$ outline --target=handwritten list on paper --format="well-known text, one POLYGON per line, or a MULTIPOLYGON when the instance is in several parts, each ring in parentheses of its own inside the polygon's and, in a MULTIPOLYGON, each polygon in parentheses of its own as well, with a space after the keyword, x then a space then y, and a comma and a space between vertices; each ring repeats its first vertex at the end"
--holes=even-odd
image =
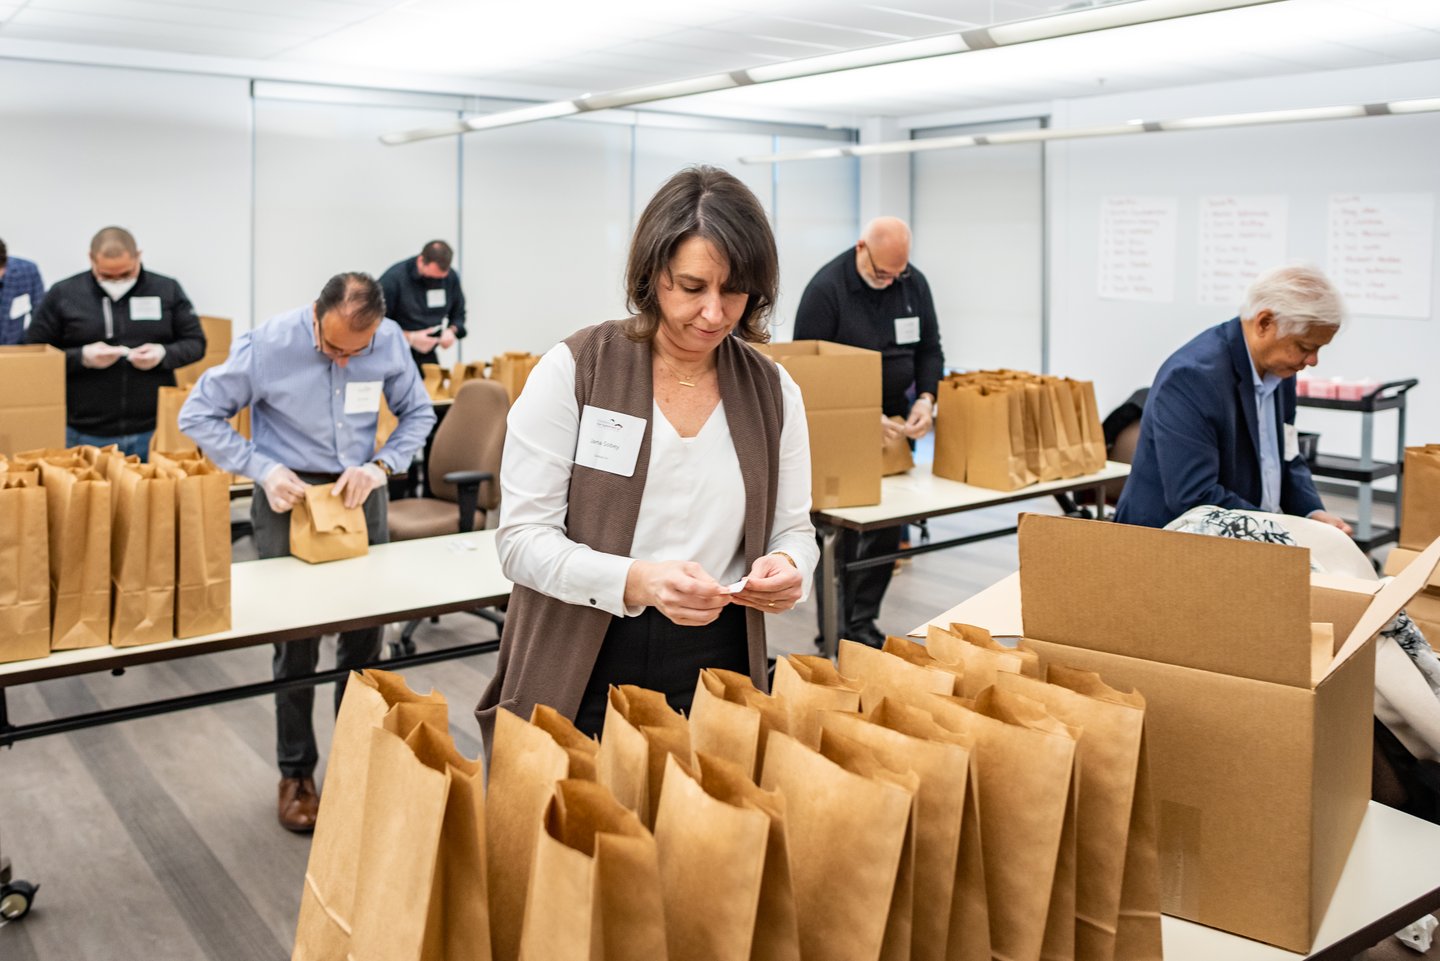
POLYGON ((1329 201, 1329 274, 1341 292, 1350 313, 1387 316, 1428 318, 1430 314, 1433 266, 1434 194, 1430 193, 1389 193, 1381 194, 1334 194, 1329 201))
POLYGON ((1218 195, 1199 198, 1199 255, 1198 299, 1200 303, 1239 308, 1249 285, 1263 272, 1286 263, 1288 199, 1283 195, 1261 195, 1247 196, 1218 195))
POLYGON ((1101 298, 1138 301, 1171 302, 1174 298, 1174 287, 1178 201, 1174 197, 1106 196, 1101 198, 1098 293, 1101 298))

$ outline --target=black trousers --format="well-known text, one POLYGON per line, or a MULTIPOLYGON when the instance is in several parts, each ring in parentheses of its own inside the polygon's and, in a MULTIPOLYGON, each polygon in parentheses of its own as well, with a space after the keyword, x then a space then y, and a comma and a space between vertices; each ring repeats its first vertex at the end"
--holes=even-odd
MULTIPOLYGON (((893 565, 880 565, 851 573, 846 576, 842 610, 838 622, 841 637, 869 643, 877 632, 883 637, 884 633, 876 624, 894 569, 893 565)), ((839 554, 847 562, 884 555, 898 550, 905 530, 904 525, 859 533, 847 530, 841 532, 839 554)), ((818 620, 823 629, 824 610, 821 584, 816 586, 818 620)))
MULTIPOLYGON (((277 760, 282 777, 310 777, 319 761, 313 726, 314 686, 306 686, 276 692, 277 760)), ((273 512, 263 490, 258 485, 252 500, 251 516, 257 552, 262 559, 290 555, 290 514, 273 512)), ((274 644, 273 675, 277 680, 314 673, 318 665, 321 637, 316 637, 274 644)), ((336 668, 357 668, 377 661, 380 655, 383 625, 341 633, 338 640, 336 668)), ((388 490, 383 486, 371 492, 364 505, 370 545, 388 543, 388 490)), ((337 478, 330 475, 298 474, 308 484, 329 483, 337 478)), ((337 713, 345 688, 343 680, 336 684, 334 702, 337 713)))
POLYGON ((728 605, 712 624, 698 627, 676 625, 655 608, 647 608, 640 616, 612 619, 574 722, 583 734, 598 736, 602 732, 610 685, 634 685, 663 693, 672 709, 688 713, 702 668, 721 668, 749 675, 749 658, 744 606, 728 605))

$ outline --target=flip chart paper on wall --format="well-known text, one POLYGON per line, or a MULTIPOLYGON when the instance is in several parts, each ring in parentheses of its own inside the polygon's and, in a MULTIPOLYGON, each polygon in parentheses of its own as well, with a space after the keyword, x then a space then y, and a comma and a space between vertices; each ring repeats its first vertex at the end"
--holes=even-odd
POLYGON ((1287 262, 1288 199, 1285 195, 1212 195, 1199 198, 1198 279, 1197 298, 1200 303, 1238 309, 1250 284, 1262 273, 1287 262))
POLYGON ((1329 203, 1328 273, 1341 292, 1350 313, 1402 317, 1426 318, 1430 316, 1433 267, 1434 193, 1379 193, 1375 194, 1332 194, 1329 203))
POLYGON ((1113 195, 1101 197, 1098 290, 1099 297, 1119 300, 1173 302, 1176 252, 1177 199, 1173 197, 1113 195))

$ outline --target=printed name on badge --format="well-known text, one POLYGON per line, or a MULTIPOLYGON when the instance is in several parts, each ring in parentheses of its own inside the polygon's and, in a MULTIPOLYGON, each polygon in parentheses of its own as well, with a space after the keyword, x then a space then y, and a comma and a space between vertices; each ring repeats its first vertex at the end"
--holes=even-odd
POLYGON ((162 317, 161 299, 157 296, 146 296, 144 297, 131 297, 130 302, 130 320, 135 321, 160 321, 162 317))
POLYGON ((626 477, 633 476, 647 423, 644 419, 623 413, 585 405, 581 412, 575 459, 575 466, 582 466, 626 477))
POLYGON ((427 308, 438 308, 445 307, 447 303, 446 291, 442 288, 430 289, 426 291, 427 308))
POLYGON ((894 318, 895 340, 897 345, 903 345, 915 343, 920 340, 920 319, 916 316, 894 318))
POLYGON ((349 382, 346 386, 344 413, 348 414, 374 413, 378 412, 382 395, 383 381, 370 381, 368 382, 349 382))

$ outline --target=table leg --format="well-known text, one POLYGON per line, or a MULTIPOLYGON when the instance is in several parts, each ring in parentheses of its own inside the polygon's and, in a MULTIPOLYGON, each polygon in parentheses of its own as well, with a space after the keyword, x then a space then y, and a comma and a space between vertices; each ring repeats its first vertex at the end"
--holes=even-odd
POLYGON ((843 532, 838 528, 823 525, 820 531, 821 546, 820 583, 822 618, 822 655, 832 659, 837 656, 840 625, 840 612, 845 588, 843 566, 837 557, 843 532))
POLYGON ((1095 499, 1095 515, 1097 520, 1104 520, 1106 516, 1106 496, 1107 486, 1104 482, 1096 486, 1093 490, 1093 495, 1095 499))

